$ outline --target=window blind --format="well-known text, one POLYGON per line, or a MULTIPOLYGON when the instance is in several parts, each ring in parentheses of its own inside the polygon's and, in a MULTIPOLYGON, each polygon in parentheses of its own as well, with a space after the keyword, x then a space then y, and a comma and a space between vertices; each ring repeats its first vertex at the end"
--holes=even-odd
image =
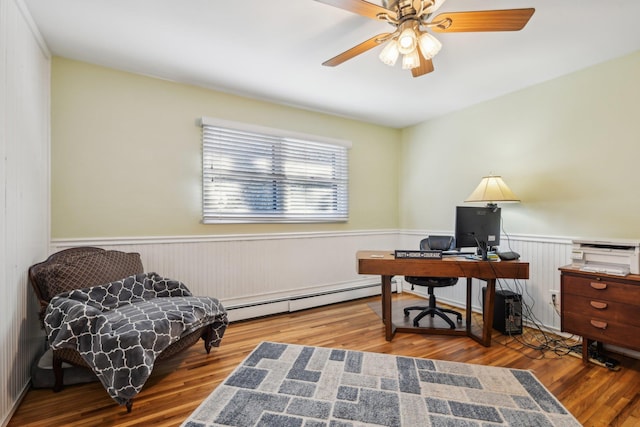
POLYGON ((236 124, 231 126, 225 122, 219 123, 202 119, 203 147, 203 223, 232 222, 327 222, 347 221, 348 217, 348 150, 345 144, 327 143, 318 138, 296 135, 282 131, 270 130, 236 124))

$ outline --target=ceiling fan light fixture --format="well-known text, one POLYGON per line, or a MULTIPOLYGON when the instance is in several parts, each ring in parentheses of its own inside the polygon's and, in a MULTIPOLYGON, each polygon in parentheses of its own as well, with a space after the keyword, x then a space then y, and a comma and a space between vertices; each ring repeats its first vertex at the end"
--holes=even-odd
POLYGON ((471 11, 465 12, 445 12, 433 17, 434 12, 444 4, 447 0, 385 0, 373 2, 369 0, 315 0, 379 21, 384 21, 394 27, 394 31, 378 34, 322 63, 323 66, 334 67, 363 53, 389 42, 380 52, 379 57, 384 64, 395 65, 400 54, 403 54, 402 69, 410 69, 413 77, 419 77, 435 70, 432 59, 442 49, 442 44, 428 32, 449 33, 472 32, 519 31, 528 23, 536 9, 529 8, 471 11))
POLYGON ((417 37, 415 32, 412 27, 407 27, 401 32, 397 42, 399 52, 404 55, 408 54, 416 49, 417 43, 417 37))
POLYGON ((441 42, 429 33, 425 31, 419 38, 418 41, 421 51, 425 59, 431 59, 441 50, 442 46, 441 42))
POLYGON ((420 65, 420 61, 419 54, 417 49, 414 49, 414 50, 408 53, 403 55, 403 59, 402 66, 403 69, 412 69, 417 67, 420 65))
POLYGON ((399 53, 397 41, 394 39, 390 39, 387 43, 380 54, 379 59, 385 64, 390 66, 394 66, 399 56, 399 53))

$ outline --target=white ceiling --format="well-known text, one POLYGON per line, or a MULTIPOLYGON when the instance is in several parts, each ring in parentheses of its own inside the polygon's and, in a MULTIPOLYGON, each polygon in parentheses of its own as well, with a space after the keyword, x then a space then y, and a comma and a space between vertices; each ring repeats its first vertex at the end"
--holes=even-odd
POLYGON ((536 11, 526 27, 518 32, 435 34, 444 46, 434 60, 435 71, 415 79, 397 63, 392 69, 377 59, 380 46, 334 68, 321 66, 322 62, 375 35, 393 29, 388 24, 370 19, 312 0, 24 0, 52 53, 56 55, 118 69, 206 87, 226 92, 399 128, 408 126, 614 58, 640 50, 640 0, 448 0, 437 12, 535 7, 536 11))

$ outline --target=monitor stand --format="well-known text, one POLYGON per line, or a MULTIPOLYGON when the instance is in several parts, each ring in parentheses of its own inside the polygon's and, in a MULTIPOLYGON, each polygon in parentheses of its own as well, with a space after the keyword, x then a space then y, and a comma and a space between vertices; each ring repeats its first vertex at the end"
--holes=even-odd
POLYGON ((489 249, 487 244, 484 242, 478 242, 477 253, 481 256, 483 261, 488 261, 488 253, 489 249))

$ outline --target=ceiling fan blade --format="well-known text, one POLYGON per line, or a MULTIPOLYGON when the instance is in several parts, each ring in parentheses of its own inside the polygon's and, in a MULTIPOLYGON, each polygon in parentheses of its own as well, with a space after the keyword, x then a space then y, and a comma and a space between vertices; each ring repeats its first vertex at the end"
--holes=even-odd
POLYGON ((483 11, 457 12, 440 14, 432 20, 433 24, 443 21, 444 24, 429 26, 435 32, 471 32, 494 31, 517 31, 522 29, 528 22, 535 10, 534 8, 527 8, 523 9, 495 10, 483 11))
POLYGON ((397 19, 397 13, 391 10, 363 0, 316 0, 316 1, 343 9, 369 18, 379 20, 379 15, 384 14, 393 19, 397 19))
POLYGON ((424 58, 422 54, 420 54, 420 64, 419 66, 412 69, 411 70, 413 77, 418 77, 431 72, 435 70, 434 69, 433 63, 431 59, 428 60, 424 58))
POLYGON ((382 33, 371 38, 332 58, 324 62, 322 65, 331 67, 339 65, 348 60, 373 48, 379 45, 388 39, 391 34, 389 33, 382 33))

